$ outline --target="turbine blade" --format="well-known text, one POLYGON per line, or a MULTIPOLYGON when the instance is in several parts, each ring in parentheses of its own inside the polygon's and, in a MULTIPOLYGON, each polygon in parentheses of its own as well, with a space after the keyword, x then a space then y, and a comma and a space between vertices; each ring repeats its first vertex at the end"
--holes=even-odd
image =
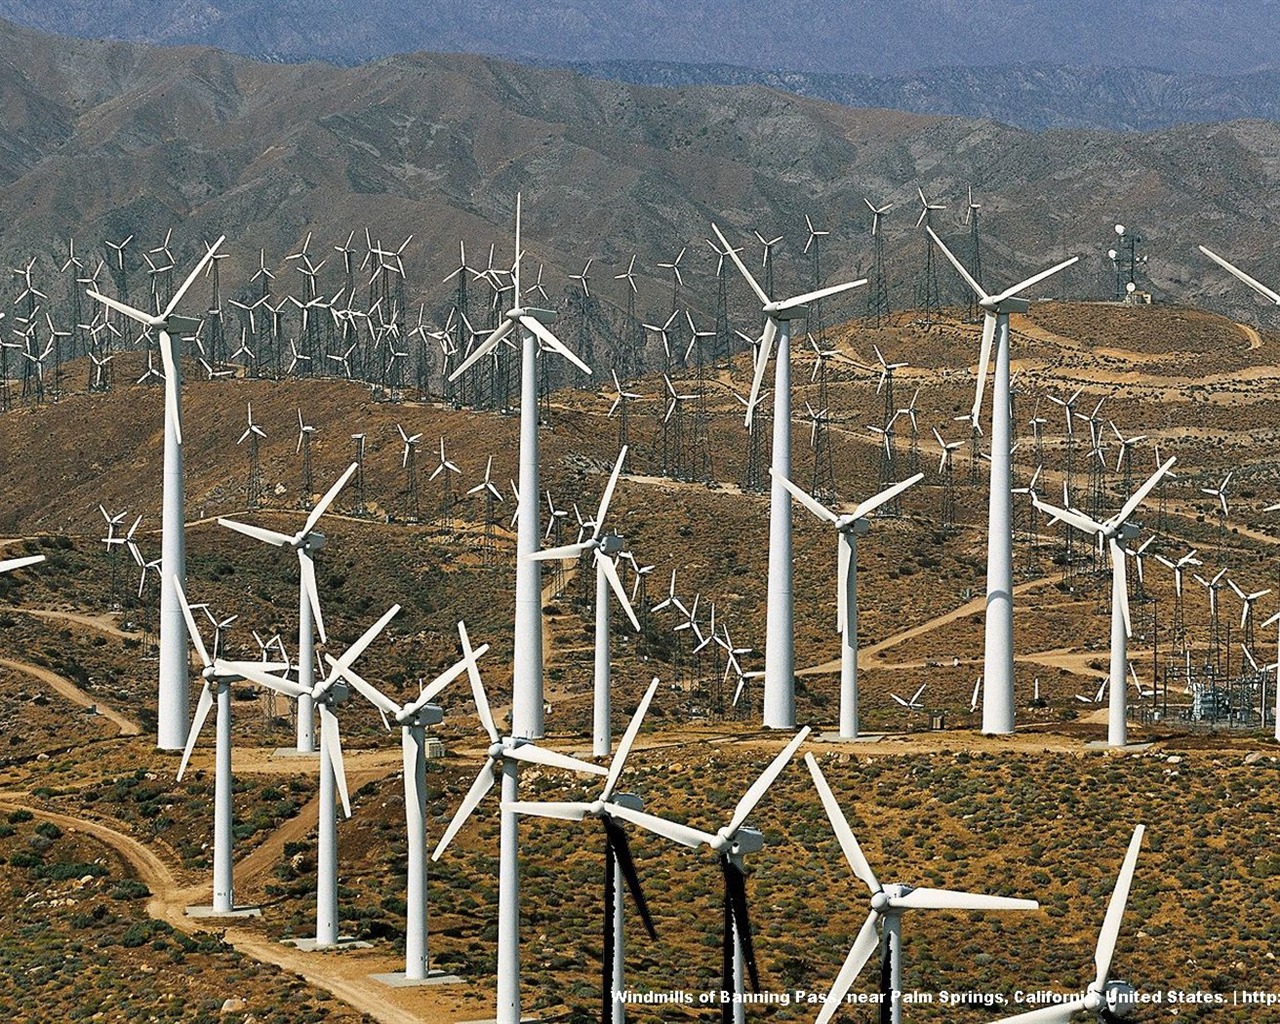
POLYGON ((977 379, 974 403, 971 412, 971 421, 974 426, 978 424, 984 392, 988 365, 990 361, 997 320, 995 313, 985 311, 980 351, 977 369, 977 379))
POLYGON ((837 633, 843 637, 849 629, 849 610, 850 596, 848 588, 850 564, 854 556, 853 539, 842 531, 838 539, 837 594, 837 633))
MULTIPOLYGON (((374 687, 351 669, 347 668, 342 674, 355 690, 363 696, 386 716, 397 717, 401 711, 401 707, 374 687)), ((326 660, 332 663, 336 663, 330 656, 326 656, 326 660)))
POLYGON ((345 817, 350 818, 351 813, 337 718, 326 703, 319 703, 319 707, 322 739, 325 755, 334 774, 335 781, 341 801, 345 817))
POLYGON ((640 625, 612 559, 597 551, 596 556, 597 564, 606 577, 615 595, 632 624, 635 631, 640 633, 640 625))
POLYGON ((503 801, 502 808, 515 814, 545 817, 561 820, 580 821, 591 811, 593 805, 585 802, 549 802, 521 801, 509 802, 503 801))
POLYGON ((475 660, 477 656, 471 646, 468 633, 464 622, 460 620, 458 625, 460 638, 464 653, 473 698, 481 723, 492 743, 499 743, 499 735, 495 725, 475 660))
POLYGON ((493 351, 512 329, 514 321, 506 319, 487 338, 473 349, 471 353, 449 376, 448 381, 453 382, 479 360, 493 351))
POLYGON ((881 890, 881 886, 860 847, 814 756, 807 752, 804 759, 846 859, 857 878, 865 883, 873 895, 881 890))
POLYGON ((867 284, 866 278, 827 287, 799 295, 778 304, 776 308, 781 311, 808 304, 867 284))
POLYGON ((25 556, 0 562, 0 574, 15 570, 45 561, 46 556, 42 555, 35 555, 33 556, 25 556))
POLYGON ((1036 910, 1040 906, 1036 900, 1021 899, 924 887, 911 890, 904 896, 890 898, 890 904, 895 907, 910 909, 998 910, 1036 910))
POLYGON ((780 482, 796 500, 818 518, 832 524, 838 524, 839 516, 830 510, 786 477, 779 473, 771 466, 769 470, 771 476, 780 482))
POLYGON ((1280 305, 1280 294, 1259 282, 1226 260, 1202 245, 1198 246, 1201 252, 1248 286, 1273 303, 1280 305))
POLYGON ((188 633, 204 667, 208 668, 212 664, 197 627, 190 607, 187 601, 179 578, 175 575, 170 579, 179 599, 188 633))
POLYGON ((354 461, 330 488, 309 515, 303 528, 298 535, 301 539, 311 532, 322 515, 358 469, 359 463, 354 461))
POLYGON ((1135 828, 1107 909, 1095 954, 1096 975, 1095 984, 1100 990, 1105 988, 1115 947, 1128 898, 1145 829, 1144 825, 1138 824, 1135 828))
POLYGON ((564 559, 575 559, 579 557, 585 552, 595 547, 594 541, 589 541, 536 551, 528 556, 533 561, 548 561, 564 559))
POLYGON ((739 801, 725 834, 732 836, 742 826, 756 805, 791 759, 795 752, 808 736, 811 727, 806 726, 801 729, 787 746, 779 752, 739 801))
POLYGON ((421 806, 422 795, 418 789, 418 782, 417 763, 419 747, 414 741, 410 729, 402 728, 402 749, 404 786, 406 806, 421 806))
POLYGON ((658 938, 640 882, 630 849, 628 836, 623 828, 607 816, 600 819, 608 836, 616 861, 629 890, 645 928, 651 939, 658 938))
POLYGON ((1116 582, 1116 597, 1119 604, 1127 639, 1132 636, 1130 612, 1127 589, 1127 560, 1123 550, 1115 538, 1110 538, 1109 543, 1114 575, 1116 582))
POLYGON ((217 521, 219 525, 226 527, 263 542, 279 547, 292 547, 292 538, 284 534, 264 528, 241 523, 220 517, 217 521))
POLYGON ((875 951, 879 941, 876 927, 879 915, 873 909, 864 921, 826 999, 816 1020, 816 1024, 827 1024, 842 1008, 844 999, 857 976, 875 951))
POLYGON ((754 368, 753 382, 746 406, 745 425, 750 428, 755 406, 759 400, 760 391, 766 368, 777 332, 777 324, 771 316, 766 321, 759 350, 754 368))
POLYGON ((471 813, 496 782, 493 775, 494 759, 489 757, 469 789, 453 818, 432 854, 432 860, 437 861, 471 813))
POLYGON ((603 776, 607 775, 607 769, 563 754, 540 747, 532 743, 526 743, 506 749, 505 755, 522 761, 574 772, 584 772, 603 776))
POLYGON ((261 663, 249 662, 233 662, 227 663, 236 673, 248 681, 253 682, 295 699, 304 694, 309 695, 310 691, 289 680, 275 676, 265 670, 261 663))
POLYGON ((701 845, 711 846, 717 842, 718 837, 692 827, 624 806, 612 803, 607 805, 608 814, 629 821, 649 831, 686 847, 695 848, 701 845))
POLYGON ((593 373, 592 369, 563 343, 549 330, 542 323, 530 316, 523 316, 519 318, 521 324, 538 338, 545 346, 566 358, 580 370, 589 375, 593 373))
POLYGON ((659 680, 656 676, 651 682, 635 711, 612 759, 600 799, 608 802, 619 779, 627 756, 639 731, 646 713, 659 684, 659 680))
POLYGON ((327 636, 320 604, 314 564, 313 560, 304 548, 299 548, 298 553, 300 569, 301 585, 312 610, 314 622, 322 643, 327 643, 327 636))
POLYGON ((365 632, 334 664, 334 671, 335 675, 346 671, 381 632, 389 622, 401 609, 400 604, 395 604, 374 624, 368 628, 365 632))
POLYGON ((924 474, 920 472, 907 479, 899 482, 859 504, 852 513, 853 518, 861 518, 866 516, 882 505, 892 500, 911 486, 923 479, 924 474))
POLYGON ((135 321, 150 327, 154 327, 162 323, 163 319, 135 308, 106 295, 100 293, 92 289, 87 289, 86 294, 97 301, 135 321))
POLYGON ((166 331, 160 330, 159 335, 159 346, 165 376, 164 391, 166 414, 172 424, 176 441, 182 444, 181 420, 179 390, 179 368, 171 350, 171 339, 166 331))
POLYGON ((958 259, 945 245, 930 226, 926 226, 926 231, 958 273, 980 300, 991 298, 958 259))
POLYGON ((402 713, 406 717, 412 716, 426 704, 432 702, 447 685, 463 674, 471 671, 475 661, 489 651, 489 645, 486 643, 460 660, 426 686, 416 700, 408 704, 402 713))
POLYGON ((598 510, 592 535, 594 538, 599 536, 615 489, 627 454, 628 446, 623 444, 601 500, 598 510))
POLYGON ((1121 523, 1127 520, 1132 513, 1169 470, 1176 461, 1176 456, 1172 456, 1163 463, 1147 481, 1133 493, 1117 515, 1111 521, 1115 523, 1121 523))
POLYGON ((1079 261, 1079 256, 1074 256, 1021 282, 1007 289, 998 295, 993 297, 993 301, 997 303, 1014 296, 1030 287, 1072 265, 1079 261))
POLYGON ((160 320, 166 320, 179 303, 185 293, 200 275, 213 257, 219 247, 225 239, 225 235, 218 238, 206 251, 194 268, 180 286, 173 294, 168 304, 160 315, 160 320))
POLYGON ((176 778, 181 781, 198 737, 213 703, 208 678, 203 685, 189 732, 187 741, 176 778))
POLYGON ((722 246, 724 251, 738 269, 748 284, 764 306, 771 302, 771 298, 757 282, 748 270, 738 255, 737 251, 730 245, 717 225, 712 221, 712 229, 722 246))

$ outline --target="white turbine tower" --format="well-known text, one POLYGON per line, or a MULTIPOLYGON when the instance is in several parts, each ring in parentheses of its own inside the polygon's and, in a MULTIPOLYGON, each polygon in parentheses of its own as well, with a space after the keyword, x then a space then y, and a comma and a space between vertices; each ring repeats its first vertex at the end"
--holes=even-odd
POLYGON ((1110 981, 1110 969, 1146 826, 1139 824, 1135 828, 1114 889, 1111 896, 1095 950, 1095 975, 1082 997, 1002 1019, 994 1024, 1069 1024, 1082 1010, 1096 1013, 1102 1021, 1113 1021, 1133 1008, 1134 991, 1126 983, 1110 981))
POLYGON ((881 942, 889 968, 889 991, 881 994, 888 1000, 892 1024, 901 1024, 901 917, 905 911, 913 909, 938 910, 1033 910, 1039 907, 1038 901, 897 884, 882 885, 871 868, 813 755, 805 754, 805 761, 846 859, 855 876, 866 884, 871 894, 871 908, 817 1017, 817 1024, 826 1024, 839 1012, 845 996, 862 968, 881 942), (883 935, 877 937, 878 925, 883 935))
POLYGON ((1110 669, 1108 679, 1110 686, 1108 732, 1108 744, 1119 748, 1127 743, 1126 670, 1128 637, 1132 634, 1127 589, 1127 566, 1125 544, 1137 535, 1138 525, 1127 522, 1141 502, 1177 460, 1172 456, 1131 496, 1116 515, 1100 523, 1076 510, 1062 509, 1043 503, 1033 494, 1032 499, 1037 508, 1082 531, 1096 535, 1099 545, 1105 542, 1109 545, 1113 576, 1110 669))
MULTIPOLYGON (((841 515, 831 510, 786 478, 781 478, 781 483, 793 497, 818 518, 834 527, 837 532, 837 631, 841 636, 841 666, 839 732, 840 738, 857 738, 859 726, 857 696, 857 538, 868 533, 870 524, 867 518, 875 509, 890 501, 923 478, 923 473, 917 473, 857 505, 852 512, 841 515)), ((776 470, 770 471, 777 477, 776 470)))
MULTIPOLYGON (((339 943, 337 860, 337 798, 340 798, 345 818, 351 816, 338 723, 334 708, 348 700, 350 688, 344 680, 356 660, 400 610, 400 605, 394 605, 337 659, 329 659, 331 672, 311 689, 311 697, 319 711, 321 726, 319 749, 319 805, 317 829, 317 872, 315 949, 331 948, 339 943)), ((269 686, 285 682, 264 672, 253 663, 240 663, 238 667, 246 679, 269 686)))
POLYGON ((1009 313, 1026 311, 1029 302, 1018 294, 1078 261, 1074 256, 995 295, 988 294, 927 225, 926 231, 977 296, 984 318, 975 397, 970 417, 973 428, 978 426, 988 366, 995 346, 989 509, 982 731, 986 734, 1009 734, 1014 731, 1013 590, 1012 567, 1012 499, 1009 313))
POLYGON ((777 346, 774 385, 774 408, 771 465, 775 472, 770 495, 769 563, 763 710, 763 724, 766 728, 795 729, 794 659, 794 611, 791 500, 780 479, 791 479, 791 432, 790 319, 806 316, 807 304, 866 284, 865 279, 824 288, 777 302, 758 283, 715 223, 711 224, 715 235, 762 305, 766 323, 755 363, 753 383, 746 409, 745 422, 750 429, 765 371, 776 340, 777 346))
POLYGON ((295 549, 298 555, 300 574, 298 664, 298 684, 305 692, 297 699, 296 750, 309 753, 315 751, 315 732, 313 703, 310 693, 314 684, 314 632, 318 630, 322 643, 328 642, 319 600, 314 561, 315 554, 324 546, 325 536, 314 529, 320 518, 358 469, 358 463, 352 463, 309 514, 301 530, 291 536, 264 528, 219 518, 218 524, 277 547, 295 549))
MULTIPOLYGON (((182 336, 194 333, 200 325, 200 319, 179 316, 173 311, 210 261, 226 237, 222 235, 206 252, 160 314, 150 314, 89 289, 87 295, 158 333, 165 380, 165 407, 162 514, 162 578, 185 580, 185 492, 182 445, 180 360, 177 345, 182 336)), ((170 587, 161 586, 157 724, 157 747, 164 750, 182 750, 186 744, 189 708, 187 652, 183 614, 175 591, 170 587)))
MULTIPOLYGON (((231 760, 231 684, 246 678, 239 663, 225 661, 217 656, 217 641, 212 661, 204 644, 178 578, 172 576, 171 581, 179 600, 188 633, 201 661, 203 683, 177 776, 178 781, 182 780, 201 729, 215 701, 212 687, 216 687, 217 720, 216 735, 213 840, 213 874, 212 915, 231 916, 237 914, 234 898, 232 849, 233 845, 232 816, 233 784, 231 760)), ((288 680, 265 676, 269 687, 288 696, 298 697, 302 689, 288 680)), ((287 669, 287 664, 266 662, 264 648, 264 661, 250 663, 253 668, 265 673, 287 669)), ((257 913, 243 909, 240 913, 257 913)))
POLYGON ((607 756, 611 746, 611 687, 609 590, 613 591, 636 631, 640 632, 640 625, 618 573, 613 557, 623 550, 624 539, 615 533, 603 533, 604 522, 627 452, 627 447, 623 446, 604 492, 597 512, 590 524, 592 528, 589 537, 576 543, 537 552, 531 557, 540 561, 580 557, 590 551, 594 553, 596 576, 594 700, 593 711, 593 757, 607 756))
MULTIPOLYGON (((541 738, 544 731, 541 577, 540 564, 532 558, 540 544, 539 516, 538 361, 540 346, 553 350, 590 376, 592 369, 572 352, 545 326, 556 317, 554 311, 521 306, 520 272, 522 259, 521 234, 522 197, 518 192, 516 199, 513 275, 515 305, 503 313, 499 326, 449 375, 452 382, 516 331, 521 339, 521 373, 519 491, 529 499, 518 503, 516 561, 512 718, 513 741, 541 738)), ((501 813, 502 868, 499 889, 497 1024, 517 1024, 521 1021, 519 971, 518 819, 515 814, 501 813)), ((504 757, 502 800, 509 803, 518 800, 519 757, 504 757)))
POLYGON ((465 673, 470 676, 473 692, 480 686, 477 662, 489 649, 488 643, 472 650, 464 622, 457 624, 465 657, 422 689, 416 698, 401 705, 387 697, 348 667, 343 677, 379 710, 388 726, 393 719, 402 728, 403 774, 407 835, 405 980, 425 981, 429 974, 427 905, 426 784, 426 727, 443 721, 442 709, 433 702, 448 684, 465 673))

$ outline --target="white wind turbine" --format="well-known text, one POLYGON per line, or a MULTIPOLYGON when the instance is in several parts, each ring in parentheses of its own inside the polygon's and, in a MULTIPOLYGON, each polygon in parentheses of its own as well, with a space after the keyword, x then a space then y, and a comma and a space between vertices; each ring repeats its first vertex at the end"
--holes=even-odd
MULTIPOLYGON (((513 280, 515 305, 503 313, 501 322, 448 377, 453 382, 479 360, 493 352, 514 331, 521 340, 519 491, 527 500, 517 503, 517 527, 513 667, 512 724, 513 742, 539 738, 544 732, 541 577, 540 564, 531 558, 540 546, 539 513, 538 358, 541 347, 557 352, 589 376, 593 370, 563 344, 545 325, 555 318, 554 311, 521 306, 520 272, 523 255, 521 236, 522 196, 517 192, 514 238, 513 280)), ((517 1024, 521 1021, 519 971, 518 816, 504 812, 501 816, 503 863, 499 887, 498 968, 496 1005, 498 1024, 517 1024)), ((518 799, 519 757, 504 757, 502 799, 511 803, 518 799)))
MULTIPOLYGON (((764 834, 746 823, 758 803, 776 780, 810 732, 810 727, 804 726, 774 758, 738 802, 728 823, 714 834, 618 805, 612 808, 614 815, 687 847, 708 846, 717 856, 725 884, 724 894, 721 991, 734 994, 732 1021, 741 1024, 745 1018, 743 995, 747 973, 756 992, 760 990, 748 915, 743 856, 763 850, 764 834)), ((724 1020, 729 1017, 727 1005, 724 1020)))
MULTIPOLYGON (((356 660, 400 610, 400 605, 394 605, 337 659, 329 659, 330 673, 314 685, 310 695, 319 712, 321 725, 319 749, 319 804, 317 830, 316 930, 313 947, 318 949, 336 946, 339 942, 337 858, 337 801, 340 797, 345 818, 351 815, 338 723, 334 709, 349 698, 350 688, 345 679, 356 660)), ((236 665, 247 680, 279 689, 288 681, 271 676, 255 663, 245 662, 236 665)))
MULTIPOLYGON (((177 776, 178 781, 182 780, 200 732, 215 701, 214 687, 217 707, 213 835, 213 879, 212 914, 219 916, 236 915, 233 880, 233 814, 233 784, 231 760, 231 685, 246 678, 240 663, 226 661, 217 656, 216 641, 212 660, 205 646, 178 578, 171 577, 172 585, 178 597, 188 633, 201 662, 203 683, 177 776)), ((267 675, 265 685, 288 696, 297 697, 303 692, 297 683, 267 675)), ((287 664, 266 662, 264 649, 264 661, 250 663, 255 670, 271 672, 287 669, 287 664)))
POLYGON ((438 860, 467 819, 494 785, 494 768, 501 760, 503 778, 500 844, 499 849, 499 931, 497 977, 499 993, 498 1020, 505 1024, 519 1024, 519 915, 507 917, 504 900, 509 899, 513 909, 518 910, 519 885, 518 832, 506 824, 517 817, 510 807, 518 802, 518 775, 515 766, 524 762, 570 771, 607 776, 607 769, 539 746, 531 738, 515 736, 500 737, 484 690, 476 674, 471 681, 477 714, 490 741, 485 762, 455 813, 431 856, 432 861, 438 860), (513 1008, 516 1012, 514 1019, 509 1017, 513 1008))
POLYGON ((871 893, 870 910, 841 968, 817 1018, 817 1024, 826 1024, 838 1013, 849 990, 860 971, 881 942, 889 966, 888 989, 881 997, 889 1002, 889 1015, 893 1024, 901 1024, 901 917, 906 910, 1038 910, 1038 901, 898 884, 882 885, 869 865, 813 754, 805 754, 805 761, 845 857, 855 876, 866 884, 871 893), (877 938, 877 927, 883 934, 877 938))
POLYGON ((461 620, 458 626, 464 657, 422 689, 416 698, 401 705, 387 697, 348 667, 343 677, 379 710, 390 729, 389 720, 394 720, 402 728, 403 777, 407 831, 406 935, 405 942, 406 964, 404 977, 408 980, 426 980, 429 972, 427 912, 426 777, 426 727, 442 722, 442 710, 433 702, 448 684, 465 673, 470 676, 473 692, 480 686, 477 662, 489 649, 488 643, 472 650, 465 625, 461 620))
POLYGON ((593 757, 607 756, 611 746, 611 686, 609 590, 613 591, 636 631, 640 632, 640 626, 616 568, 614 557, 623 550, 625 539, 617 534, 603 532, 604 521, 627 454, 627 447, 623 445, 602 497, 588 537, 573 544, 542 550, 531 556, 538 561, 579 558, 589 552, 594 554, 596 574, 595 639, 593 727, 593 757))
POLYGON ((923 478, 923 473, 918 473, 857 504, 851 513, 837 514, 786 478, 781 478, 780 482, 792 496, 815 516, 834 527, 837 533, 837 613, 836 628, 841 637, 841 664, 839 734, 840 738, 857 738, 859 727, 857 693, 857 538, 868 533, 870 524, 867 518, 875 509, 890 501, 923 478))
POLYGON ((746 407, 745 424, 750 429, 755 406, 759 400, 765 370, 776 340, 773 428, 771 466, 775 472, 770 497, 769 563, 763 711, 763 724, 766 728, 795 729, 794 661, 794 611, 791 500, 781 480, 791 478, 791 382, 790 349, 791 319, 806 315, 807 304, 866 284, 865 279, 836 285, 783 300, 774 300, 757 282, 715 223, 712 231, 761 303, 766 322, 755 364, 752 388, 746 407))
POLYGON ((352 463, 309 514, 301 530, 291 535, 222 518, 217 521, 221 525, 276 547, 294 549, 298 555, 300 575, 299 607, 298 684, 304 692, 298 699, 296 722, 296 747, 299 752, 313 752, 315 748, 315 730, 313 704, 310 694, 314 683, 314 634, 317 629, 322 643, 328 642, 320 604, 314 562, 315 555, 324 545, 326 537, 315 529, 320 518, 358 469, 358 463, 352 463))
POLYGON ((606 838, 604 952, 602 959, 602 1024, 615 1024, 624 1020, 625 1009, 616 996, 624 988, 625 942, 622 882, 626 883, 650 937, 657 938, 630 850, 627 834, 615 817, 617 806, 624 805, 634 812, 642 813, 642 800, 633 794, 615 793, 624 765, 659 683, 655 677, 642 698, 612 759, 604 785, 595 800, 566 802, 523 801, 506 805, 505 809, 517 814, 531 815, 578 822, 588 817, 597 818, 604 829, 606 838))
POLYGON ((1111 601, 1112 607, 1110 669, 1109 673, 1110 693, 1108 728, 1108 744, 1115 747, 1124 746, 1127 741, 1126 674, 1128 637, 1132 634, 1127 588, 1126 544, 1137 535, 1139 526, 1127 522, 1139 505, 1176 461, 1176 457, 1171 457, 1140 487, 1130 497, 1116 515, 1100 523, 1074 509, 1062 509, 1043 503, 1034 494, 1032 499, 1037 508, 1082 531, 1096 536, 1100 545, 1105 542, 1109 545, 1113 576, 1111 601))
POLYGON ((985 639, 984 643, 983 732, 987 734, 1008 734, 1014 732, 1014 705, 1012 537, 1012 490, 1009 313, 1026 311, 1029 304, 1019 294, 1078 261, 1077 255, 994 295, 988 293, 947 248, 931 228, 925 227, 930 236, 976 295, 984 318, 975 397, 970 416, 972 427, 978 428, 988 366, 995 346, 988 536, 985 639))
MULTIPOLYGON (((221 236, 207 251, 159 314, 150 314, 90 289, 86 293, 92 298, 159 333, 159 346, 164 369, 165 401, 162 518, 162 578, 185 580, 185 492, 182 445, 181 406, 181 375, 178 340, 199 328, 200 319, 175 315, 177 305, 214 256, 226 236, 221 236)), ((166 750, 182 750, 186 744, 189 710, 187 653, 183 613, 173 588, 161 586, 157 724, 157 747, 166 750)))
POLYGON ((1139 824, 1135 828, 1109 902, 1094 954, 1095 975, 1081 997, 1001 1019, 994 1024, 1069 1024, 1082 1010, 1096 1013, 1102 1021, 1115 1021, 1118 1014, 1125 1015, 1133 1008, 1134 991, 1127 983, 1110 981, 1110 969, 1146 826, 1139 824))

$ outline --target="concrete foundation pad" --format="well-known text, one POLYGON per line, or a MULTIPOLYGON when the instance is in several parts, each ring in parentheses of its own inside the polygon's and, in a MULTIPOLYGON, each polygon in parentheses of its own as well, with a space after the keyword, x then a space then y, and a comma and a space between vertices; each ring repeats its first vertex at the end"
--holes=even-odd
POLYGON ((217 911, 211 906, 189 906, 183 909, 187 917, 199 919, 215 919, 252 918, 261 917, 261 908, 254 906, 244 906, 236 907, 229 911, 217 911))
POLYGON ((883 741, 890 734, 880 733, 861 733, 855 737, 842 737, 836 732, 825 732, 810 735, 810 739, 818 742, 831 743, 871 743, 883 741))
POLYGON ((453 984, 461 984, 463 979, 453 974, 438 969, 429 969, 426 979, 408 979, 403 972, 389 973, 377 973, 370 975, 374 980, 393 988, 401 988, 453 984))
POLYGON ((318 750, 309 752, 298 751, 295 747, 283 747, 274 749, 271 755, 272 758, 289 758, 318 759, 319 755, 318 750))
POLYGON ((1150 749, 1154 744, 1150 742, 1140 743, 1131 743, 1120 746, 1112 746, 1108 742, 1104 741, 1091 741, 1084 744, 1086 750, 1095 750, 1129 752, 1141 752, 1150 749))
POLYGON ((333 950, 352 949, 368 949, 374 947, 371 942, 340 936, 336 945, 318 945, 314 937, 281 940, 285 944, 291 945, 302 951, 311 952, 321 952, 333 950))

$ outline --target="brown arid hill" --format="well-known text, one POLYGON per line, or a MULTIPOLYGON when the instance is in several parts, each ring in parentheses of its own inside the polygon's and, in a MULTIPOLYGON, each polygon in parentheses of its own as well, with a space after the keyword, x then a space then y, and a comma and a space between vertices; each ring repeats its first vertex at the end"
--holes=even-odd
MULTIPOLYGON (((57 38, 5 23, 0 28, 0 198, 8 224, 0 255, 13 266, 42 253, 42 281, 63 261, 67 239, 74 234, 83 253, 107 254, 101 243, 134 234, 141 249, 158 245, 170 229, 180 259, 197 252, 201 240, 227 233, 232 259, 221 269, 227 294, 249 279, 261 248, 279 272, 310 231, 331 260, 320 277, 329 295, 344 282, 333 246, 365 231, 392 248, 412 234, 404 253, 411 299, 441 300, 460 238, 475 257, 497 242, 499 266, 510 259, 509 227, 518 190, 525 193, 527 259, 547 263, 547 282, 555 291, 591 257, 597 260, 595 289, 611 304, 623 302, 623 284, 610 280, 638 252, 642 313, 667 301, 669 276, 655 265, 686 247, 687 301, 710 309, 715 261, 703 241, 714 218, 738 241, 755 229, 786 238, 778 253, 778 289, 802 290, 811 283, 804 214, 825 230, 822 277, 866 272, 872 257, 865 197, 896 206, 884 225, 892 303, 901 309, 915 296, 924 240, 915 228, 916 188, 949 207, 935 221, 940 232, 966 253, 965 188, 982 203, 983 263, 988 281, 1012 281, 1072 253, 1086 258, 1050 285, 1054 294, 1101 299, 1115 289, 1111 262, 1104 255, 1118 220, 1140 235, 1150 260, 1142 283, 1162 296, 1208 302, 1234 313, 1255 309, 1249 296, 1195 252, 1199 241, 1239 259, 1264 279, 1280 273, 1266 250, 1274 236, 1276 125, 1258 121, 1182 127, 1144 134, 1073 131, 1026 132, 993 122, 841 107, 753 86, 662 89, 591 80, 567 71, 529 68, 473 56, 417 54, 346 68, 261 63, 204 48, 164 48, 57 38)), ((942 291, 959 299, 959 282, 944 267, 942 291)))

